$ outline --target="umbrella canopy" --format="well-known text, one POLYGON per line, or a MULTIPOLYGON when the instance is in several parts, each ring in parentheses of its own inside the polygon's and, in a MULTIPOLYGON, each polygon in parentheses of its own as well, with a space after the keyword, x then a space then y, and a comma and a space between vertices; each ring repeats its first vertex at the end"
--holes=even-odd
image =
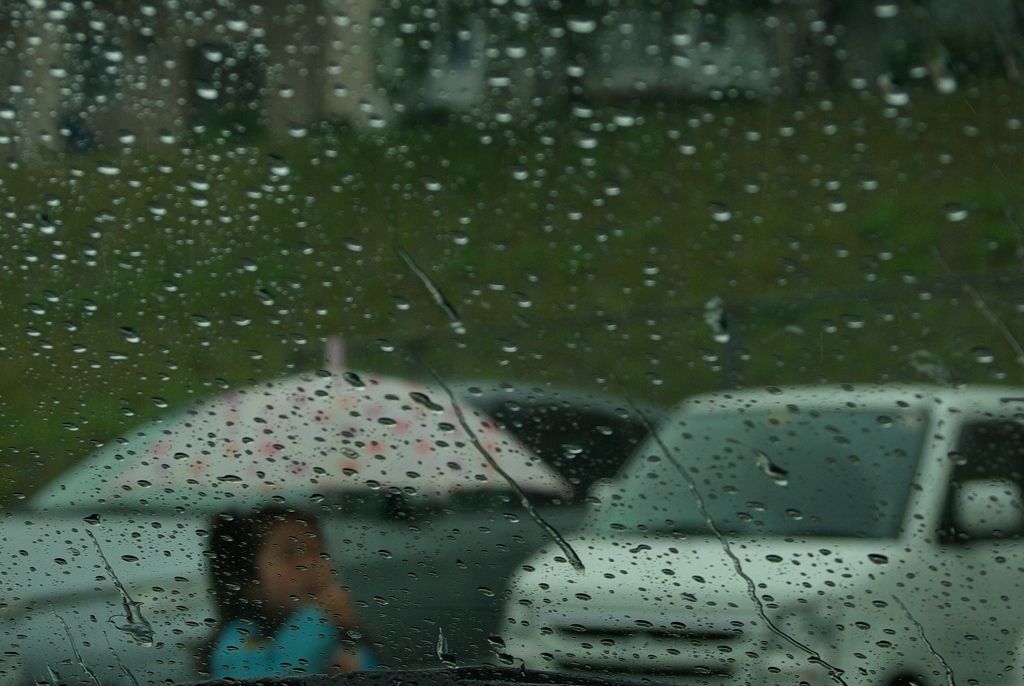
MULTIPOLYGON (((348 373, 339 376, 301 375, 233 392, 192 406, 169 417, 154 420, 101 449, 34 496, 31 506, 48 509, 112 506, 222 509, 226 506, 265 502, 271 498, 292 502, 373 491, 442 502, 459 493, 509 489, 508 483, 474 446, 443 389, 396 378, 348 373)), ((464 416, 474 435, 498 464, 524 491, 562 497, 570 495, 569 485, 509 432, 499 429, 491 418, 460 400, 464 416)))

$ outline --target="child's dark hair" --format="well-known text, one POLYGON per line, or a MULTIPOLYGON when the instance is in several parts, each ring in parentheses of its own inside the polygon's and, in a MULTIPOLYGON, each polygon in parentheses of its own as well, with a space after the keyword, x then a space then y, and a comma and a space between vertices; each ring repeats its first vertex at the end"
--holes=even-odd
POLYGON ((265 538, 275 524, 288 521, 299 521, 306 525, 322 539, 322 534, 316 515, 291 508, 273 505, 247 513, 225 512, 215 516, 211 527, 208 550, 213 590, 220 621, 222 625, 237 619, 248 619, 263 627, 268 620, 259 603, 253 601, 248 591, 257 581, 256 557, 265 538))

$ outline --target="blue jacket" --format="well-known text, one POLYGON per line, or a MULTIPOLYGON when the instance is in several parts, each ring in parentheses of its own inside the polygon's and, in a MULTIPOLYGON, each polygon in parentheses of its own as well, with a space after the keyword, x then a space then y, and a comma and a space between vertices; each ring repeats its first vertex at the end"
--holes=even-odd
MULTIPOLYGON (((272 636, 259 636, 257 624, 248 620, 236 620, 224 626, 213 646, 210 663, 211 678, 232 678, 279 676, 302 674, 325 673, 341 646, 338 629, 320 609, 307 606, 296 610, 272 636)), ((365 646, 358 645, 357 649, 361 669, 373 669, 377 664, 365 646)))

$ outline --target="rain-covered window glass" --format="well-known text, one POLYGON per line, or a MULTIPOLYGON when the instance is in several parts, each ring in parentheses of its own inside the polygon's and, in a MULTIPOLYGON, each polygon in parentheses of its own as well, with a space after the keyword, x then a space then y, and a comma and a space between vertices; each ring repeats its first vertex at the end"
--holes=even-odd
POLYGON ((1024 2, 1003 0, 7 0, 0 4, 0 411, 0 686, 88 683, 99 686, 478 664, 708 683, 979 684, 1018 682, 1024 666, 1024 499, 1019 464, 1024 376, 1024 2))
POLYGON ((707 531, 707 523, 681 469, 690 473, 707 514, 723 532, 766 535, 894 537, 901 525, 921 449, 924 426, 919 415, 897 415, 896 419, 880 424, 877 415, 866 412, 815 412, 808 416, 789 411, 766 414, 755 411, 736 416, 699 418, 667 424, 660 434, 670 450, 670 458, 662 455, 652 440, 644 445, 621 474, 622 488, 611 492, 610 501, 595 526, 625 535, 631 530, 687 534, 707 531))

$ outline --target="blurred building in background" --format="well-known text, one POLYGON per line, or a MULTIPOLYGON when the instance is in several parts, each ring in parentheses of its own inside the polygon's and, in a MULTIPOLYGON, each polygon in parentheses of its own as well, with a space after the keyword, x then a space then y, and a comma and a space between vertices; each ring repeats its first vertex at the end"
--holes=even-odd
POLYGON ((302 137, 311 125, 334 119, 359 127, 384 128, 397 119, 443 111, 477 116, 489 108, 523 108, 569 100, 629 103, 638 99, 751 98, 835 87, 898 89, 904 80, 929 79, 946 92, 957 87, 957 62, 972 59, 972 34, 997 32, 1000 55, 995 64, 971 67, 1002 70, 1009 78, 1020 78, 1024 25, 1020 0, 853 1, 809 0, 781 4, 768 0, 679 0, 653 12, 637 0, 616 2, 614 11, 579 0, 484 0, 413 2, 400 0, 222 1, 160 0, 138 3, 115 0, 31 0, 0 7, 0 146, 18 154, 177 140, 185 132, 219 129, 302 137))

